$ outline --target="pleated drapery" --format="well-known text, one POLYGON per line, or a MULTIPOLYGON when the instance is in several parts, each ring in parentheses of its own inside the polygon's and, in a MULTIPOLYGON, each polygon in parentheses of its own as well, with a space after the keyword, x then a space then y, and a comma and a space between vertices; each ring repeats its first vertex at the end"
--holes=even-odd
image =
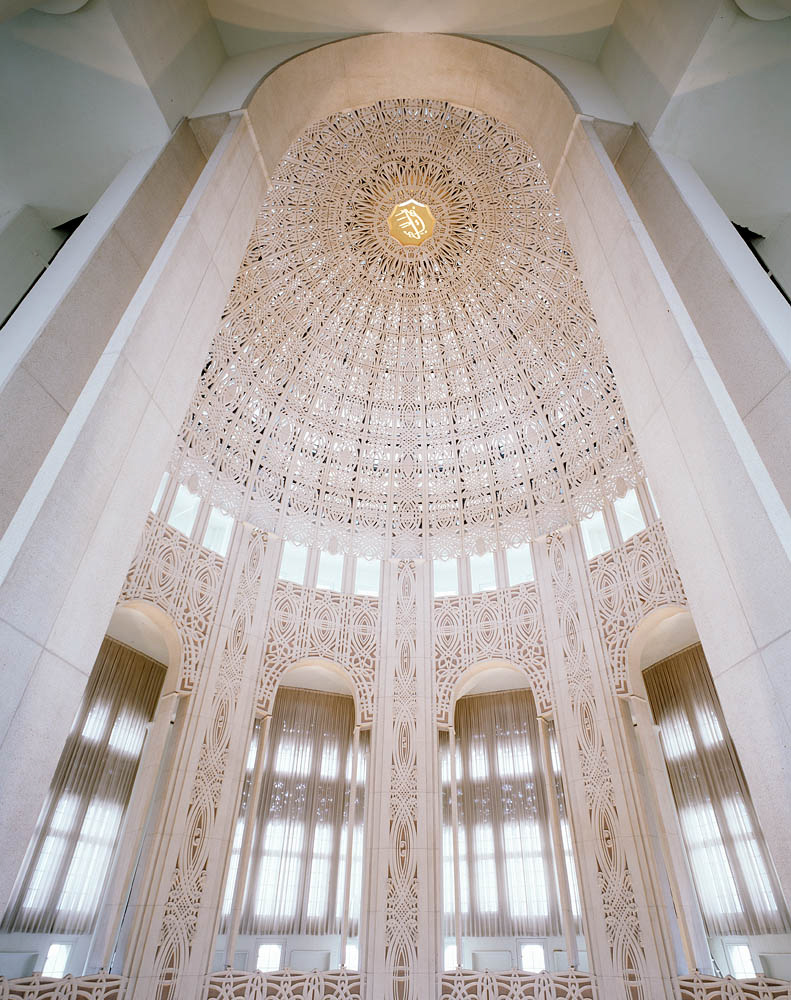
MULTIPOLYGON (((460 913, 461 934, 475 937, 546 936, 563 933, 552 846, 548 794, 555 794, 554 775, 549 781, 543 770, 537 714, 532 694, 525 689, 463 698, 457 703, 455 717, 460 913)), ((452 823, 448 734, 440 734, 442 787, 445 935, 452 935, 454 906, 452 823)))
POLYGON ((790 929, 787 909, 755 814, 747 785, 728 730, 701 645, 696 644, 649 668, 644 675, 649 701, 661 736, 669 777, 679 816, 680 824, 707 932, 711 934, 764 934, 786 932, 790 929))
MULTIPOLYGON (((0 929, 5 932, 77 934, 91 932, 137 770, 147 727, 156 706, 165 673, 165 666, 108 637, 104 640, 86 688, 81 708, 64 747, 26 858, 0 929)), ((42 711, 52 711, 52 706, 42 706, 42 711)))
POLYGON ((354 722, 354 704, 351 697, 299 689, 280 688, 275 699, 260 797, 245 822, 255 822, 249 868, 244 874, 245 886, 239 930, 240 934, 336 934, 342 932, 348 850, 352 848, 349 935, 354 937, 358 931, 361 891, 364 792, 367 768, 368 732, 360 733, 355 802, 350 810, 354 722), (350 844, 350 812, 353 837, 350 844))

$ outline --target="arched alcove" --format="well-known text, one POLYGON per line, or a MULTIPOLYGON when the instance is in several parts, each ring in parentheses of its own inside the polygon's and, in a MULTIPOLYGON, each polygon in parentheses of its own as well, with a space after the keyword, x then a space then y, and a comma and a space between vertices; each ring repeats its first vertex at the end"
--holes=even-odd
POLYGON ((114 611, 107 629, 107 635, 165 665, 167 671, 160 695, 169 694, 177 689, 182 657, 182 644, 177 625, 169 615, 157 606, 147 601, 133 600, 119 603, 114 611))
POLYGON ((696 625, 688 608, 681 605, 666 605, 652 611, 641 620, 631 633, 626 650, 627 673, 631 693, 646 697, 643 671, 653 664, 672 655, 688 646, 700 641, 696 625))
POLYGON ((449 717, 452 723, 457 702, 465 696, 528 688, 532 690, 529 672, 518 667, 508 660, 500 659, 492 659, 473 664, 462 673, 455 685, 450 704, 449 717))

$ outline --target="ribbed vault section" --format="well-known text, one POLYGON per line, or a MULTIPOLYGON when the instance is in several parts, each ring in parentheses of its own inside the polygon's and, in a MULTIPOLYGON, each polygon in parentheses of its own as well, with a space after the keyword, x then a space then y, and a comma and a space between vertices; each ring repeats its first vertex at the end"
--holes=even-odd
POLYGON ((481 551, 535 537, 592 511, 636 479, 638 463, 626 417, 554 197, 536 154, 516 132, 485 115, 434 101, 390 101, 335 115, 312 126, 287 152, 272 182, 185 422, 175 465, 180 478, 230 512, 292 539, 366 554, 410 556, 481 551), (433 235, 419 246, 404 246, 390 235, 388 219, 395 206, 412 199, 429 206, 436 221, 433 235))

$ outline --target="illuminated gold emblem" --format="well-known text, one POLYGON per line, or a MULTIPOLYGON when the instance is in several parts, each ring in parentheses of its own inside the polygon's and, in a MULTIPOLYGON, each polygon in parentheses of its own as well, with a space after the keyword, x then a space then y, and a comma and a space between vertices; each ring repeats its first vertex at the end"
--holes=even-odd
POLYGON ((404 246, 419 246, 434 233, 435 219, 429 207, 413 199, 395 205, 388 218, 389 234, 404 246))

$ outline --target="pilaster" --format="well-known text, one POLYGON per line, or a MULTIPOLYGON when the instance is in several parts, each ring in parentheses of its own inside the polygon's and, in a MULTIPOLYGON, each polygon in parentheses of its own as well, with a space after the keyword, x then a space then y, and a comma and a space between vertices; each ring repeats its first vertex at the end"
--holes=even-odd
POLYGON ((602 997, 623 997, 635 1000, 673 996, 673 952, 661 916, 662 902, 657 899, 658 883, 643 839, 645 832, 640 802, 636 800, 633 777, 629 772, 616 722, 617 708, 606 682, 601 653, 585 598, 585 559, 577 529, 568 526, 536 545, 536 572, 546 619, 549 663, 557 732, 566 781, 581 889, 586 939, 592 970, 602 997))

